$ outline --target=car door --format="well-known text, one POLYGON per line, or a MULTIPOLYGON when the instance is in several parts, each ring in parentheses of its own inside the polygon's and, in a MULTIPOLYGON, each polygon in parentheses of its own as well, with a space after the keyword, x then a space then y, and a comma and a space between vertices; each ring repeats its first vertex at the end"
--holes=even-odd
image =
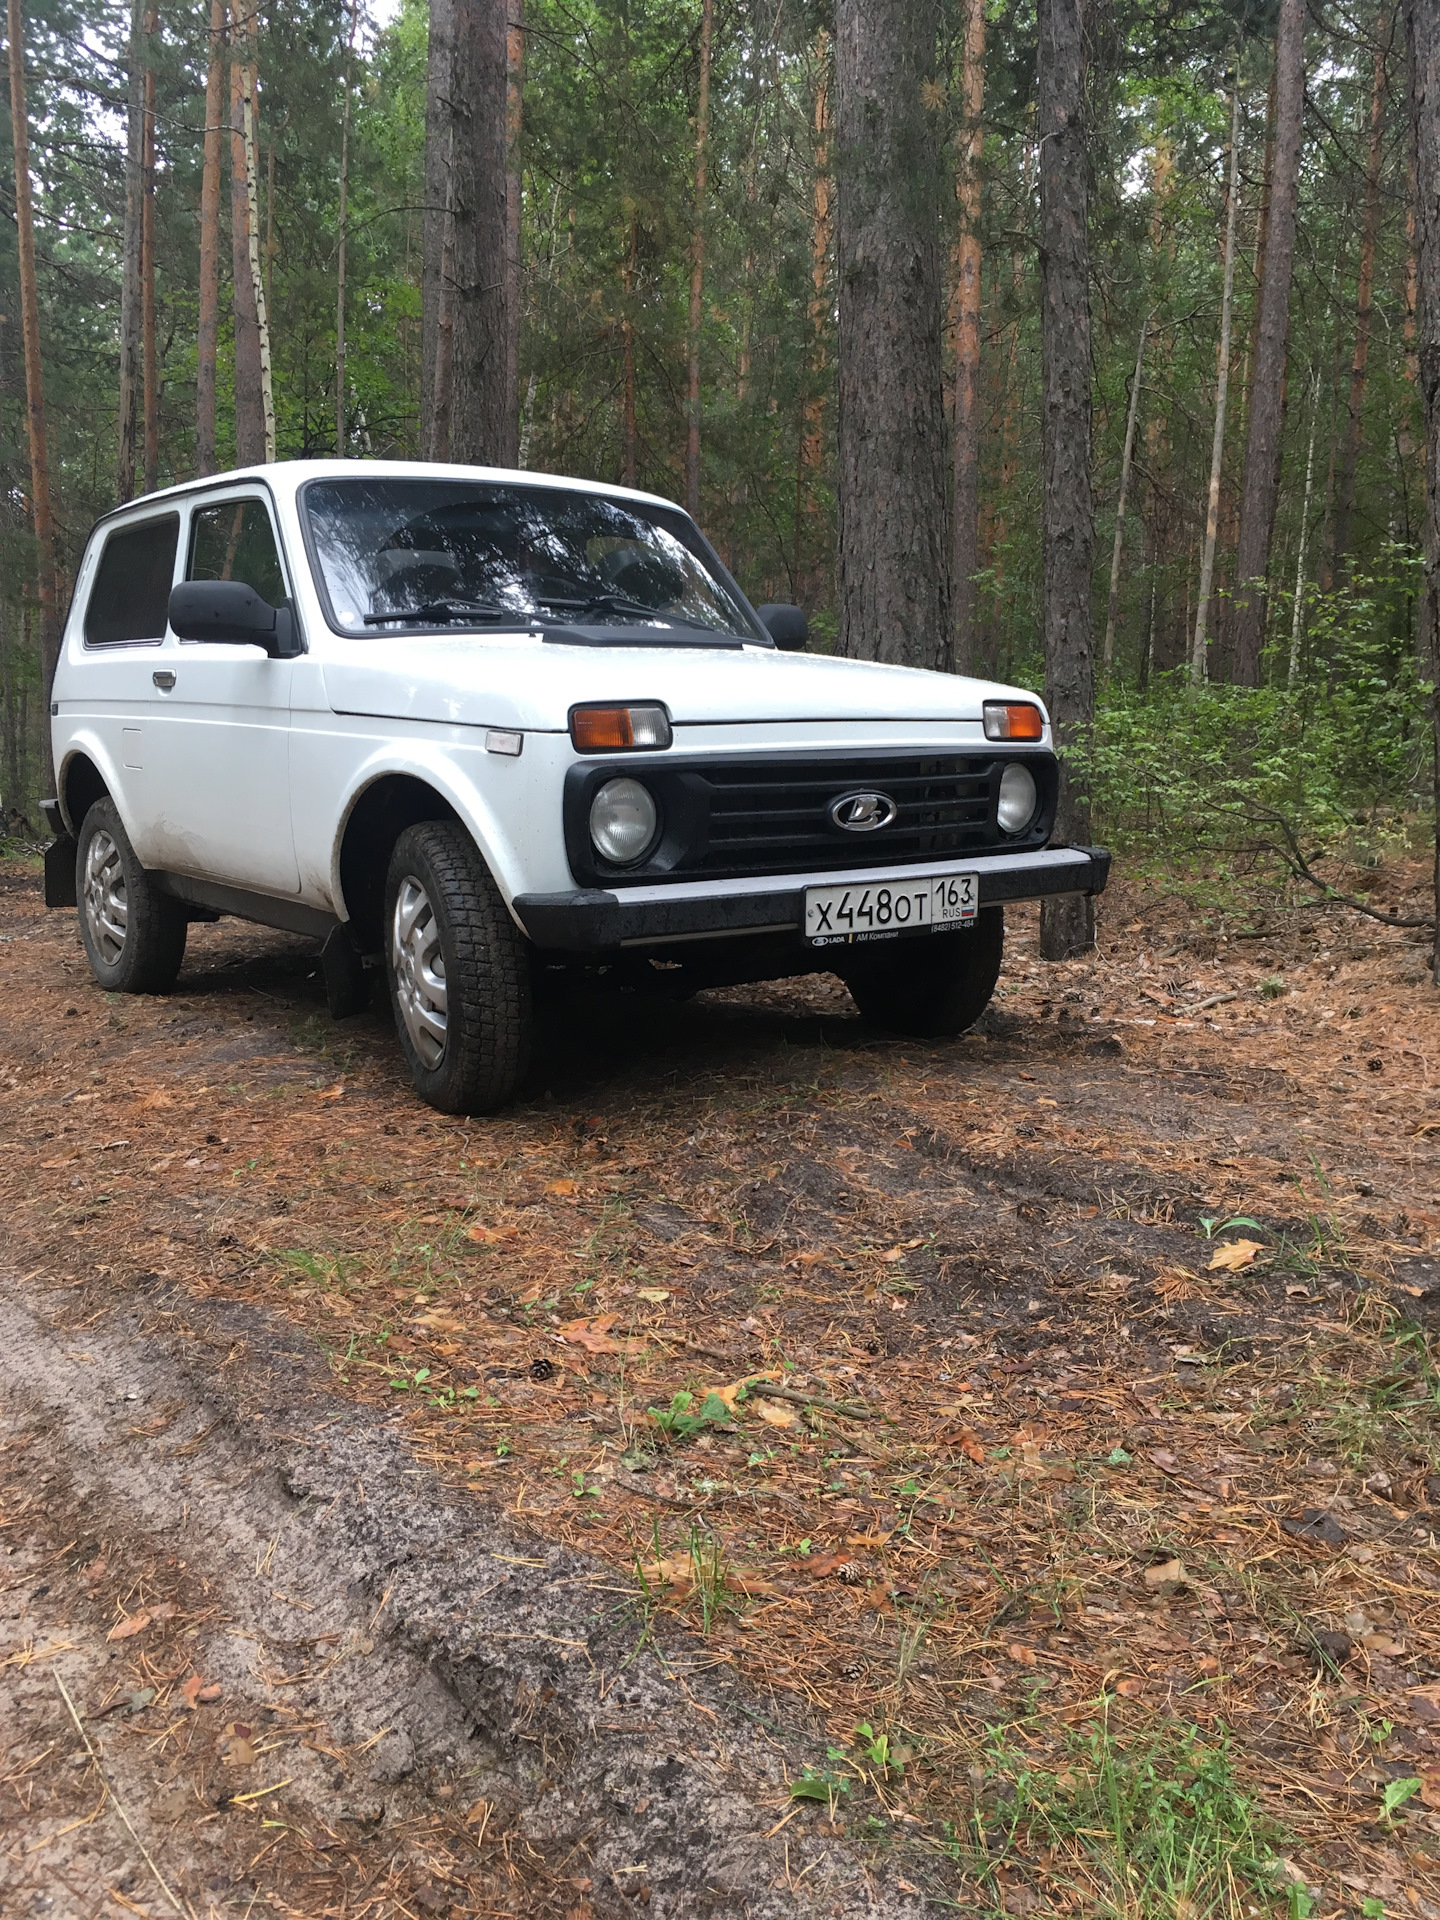
MULTIPOLYGON (((271 658, 255 645, 182 641, 169 635, 162 671, 156 677, 157 721, 150 750, 155 803, 163 812, 163 859, 152 862, 172 871, 270 894, 297 893, 299 884, 290 813, 289 749, 292 660, 271 658)), ((290 601, 290 591, 268 498, 251 487, 200 499, 189 512, 183 579, 244 581, 273 606, 290 601)))

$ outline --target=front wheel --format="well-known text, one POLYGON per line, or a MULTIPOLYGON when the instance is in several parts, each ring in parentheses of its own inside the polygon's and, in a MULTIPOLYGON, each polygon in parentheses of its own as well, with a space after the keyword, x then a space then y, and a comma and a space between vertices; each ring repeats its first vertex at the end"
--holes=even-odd
POLYGON ((183 960, 189 923, 181 903, 160 891, 137 859, 113 801, 106 797, 95 802, 86 814, 77 838, 76 891, 81 939, 95 980, 107 991, 135 994, 165 994, 173 987, 183 960))
POLYGON ((528 1064, 532 1029, 532 1001, 527 949, 474 842, 457 823, 442 821, 413 825, 399 836, 390 862, 385 891, 386 966, 398 1035, 417 1090, 429 1105, 448 1114, 480 1114, 500 1108, 515 1094, 528 1064))
POLYGON ((864 1019, 900 1034, 926 1038, 954 1037, 972 1027, 990 1001, 1000 972, 1004 939, 1003 908, 992 907, 979 912, 972 927, 964 931, 886 942, 858 949, 843 978, 864 1019))

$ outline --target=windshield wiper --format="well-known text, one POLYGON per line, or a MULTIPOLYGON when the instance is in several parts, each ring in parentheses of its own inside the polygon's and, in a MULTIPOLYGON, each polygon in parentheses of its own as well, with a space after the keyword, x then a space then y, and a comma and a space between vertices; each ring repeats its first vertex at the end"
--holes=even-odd
POLYGON ((539 605, 575 613, 607 612, 616 614, 637 616, 665 623, 711 630, 708 623, 653 607, 617 593, 608 592, 584 597, 566 597, 547 594, 536 596, 539 605))
POLYGON ((513 618, 519 623, 530 622, 534 617, 529 614, 516 614, 513 610, 493 601, 432 601, 415 608, 383 613, 370 613, 362 618, 365 625, 399 622, 420 622, 441 624, 478 619, 501 621, 513 618))

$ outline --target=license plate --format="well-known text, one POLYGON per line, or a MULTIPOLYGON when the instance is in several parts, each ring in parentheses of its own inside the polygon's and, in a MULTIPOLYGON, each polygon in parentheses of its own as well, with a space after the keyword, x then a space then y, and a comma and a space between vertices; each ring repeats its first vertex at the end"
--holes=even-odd
POLYGON ((889 938, 908 932, 953 928, 972 923, 978 911, 978 876, 972 872, 939 876, 918 875, 881 884, 818 887, 805 890, 805 937, 814 945, 853 943, 889 938))

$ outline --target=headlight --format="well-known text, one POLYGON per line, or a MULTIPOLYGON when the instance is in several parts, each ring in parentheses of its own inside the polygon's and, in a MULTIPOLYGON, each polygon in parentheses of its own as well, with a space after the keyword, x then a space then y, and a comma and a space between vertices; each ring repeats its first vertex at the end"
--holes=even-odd
POLYGON ((598 854, 609 863, 616 865, 632 864, 641 859, 654 843, 658 825, 658 813, 654 799, 644 785, 630 777, 607 781, 596 793, 591 805, 589 823, 592 842, 598 854))
POLYGON ((1012 836, 1021 834, 1033 821, 1037 803, 1037 790, 1034 778, 1028 767, 1015 761, 1005 767, 1000 782, 997 810, 997 822, 1002 832, 1012 836))

